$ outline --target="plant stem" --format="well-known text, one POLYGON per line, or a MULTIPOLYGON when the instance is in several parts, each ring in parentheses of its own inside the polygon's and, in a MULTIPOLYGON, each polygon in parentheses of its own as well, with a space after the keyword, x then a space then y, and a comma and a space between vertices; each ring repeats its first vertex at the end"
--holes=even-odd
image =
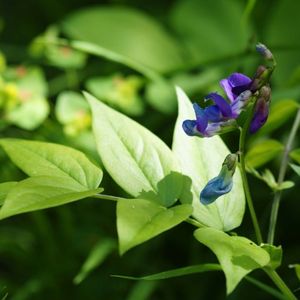
POLYGON ((244 154, 245 148, 245 143, 247 134, 250 124, 252 116, 252 114, 250 114, 250 115, 246 121, 244 126, 241 130, 239 144, 239 154, 240 158, 241 174, 247 203, 251 217, 255 232, 258 245, 259 244, 263 243, 261 231, 259 225, 255 211, 250 191, 247 177, 246 173, 245 160, 244 154))
POLYGON ((297 300, 296 296, 295 296, 289 288, 284 282, 281 278, 277 273, 276 271, 270 268, 264 268, 264 270, 266 273, 270 278, 283 294, 284 295, 286 299, 295 300, 297 300))
MULTIPOLYGON (((293 142, 296 136, 296 134, 300 124, 300 108, 299 108, 296 115, 289 137, 284 149, 283 157, 281 163, 277 182, 279 186, 284 180, 289 160, 289 154, 291 150, 293 142)), ((274 241, 275 231, 277 220, 282 191, 280 190, 279 190, 275 192, 272 207, 270 221, 268 237, 268 243, 273 245, 274 241)))
POLYGON ((116 202, 120 200, 127 200, 126 198, 118 197, 109 195, 101 194, 95 194, 97 195, 93 195, 92 198, 102 199, 105 200, 116 201, 116 202))

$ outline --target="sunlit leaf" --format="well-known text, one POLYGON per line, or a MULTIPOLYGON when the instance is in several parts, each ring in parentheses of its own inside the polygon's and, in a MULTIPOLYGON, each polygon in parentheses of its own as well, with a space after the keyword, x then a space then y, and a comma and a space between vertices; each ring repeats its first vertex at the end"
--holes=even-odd
POLYGON ((2 219, 22 213, 43 209, 65 204, 91 196, 100 192, 104 189, 96 189, 90 190, 70 178, 65 176, 34 176, 21 181, 14 186, 12 190, 8 193, 4 203, 0 210, 0 219, 2 219))
POLYGON ((213 178, 219 174, 223 162, 229 151, 219 136, 208 138, 190 137, 185 134, 182 128, 182 122, 187 119, 195 119, 195 114, 192 105, 190 101, 182 90, 178 88, 177 93, 179 105, 179 114, 175 128, 173 146, 173 150, 181 164, 182 172, 192 179, 193 205, 194 208, 193 215, 198 221, 208 226, 227 231, 239 226, 243 217, 245 205, 244 193, 240 173, 238 168, 233 178, 233 188, 230 193, 221 197, 211 205, 205 206, 200 204, 200 193, 209 180, 213 178))
POLYGON ((18 182, 16 182, 10 181, 12 182, 8 182, 0 183, 0 205, 3 205, 5 199, 8 193, 17 183, 18 182))
MULTIPOLYGON (((136 197, 143 192, 152 191, 158 191, 157 185, 162 179, 173 171, 179 170, 178 163, 171 151, 161 140, 148 130, 139 124, 120 113, 112 109, 89 94, 84 93, 92 109, 93 121, 93 131, 95 136, 98 152, 106 169, 115 181, 128 193, 136 197)), ((176 184, 179 184, 178 179, 174 177, 176 184)))
POLYGON ((43 142, 31 141, 16 139, 1 139, 0 144, 11 159, 20 169, 30 176, 54 176, 65 177, 71 181, 82 186, 90 189, 94 189, 98 187, 102 178, 102 170, 92 163, 84 154, 77 150, 61 145, 43 142))
POLYGON ((119 239, 119 248, 120 254, 123 254, 131 248, 140 244, 158 235, 163 232, 168 230, 187 219, 192 214, 192 209, 191 205, 185 204, 172 207, 168 209, 148 200, 138 199, 130 199, 118 201, 117 208, 117 227, 119 239))
POLYGON ((197 240, 205 245, 213 251, 222 267, 226 278, 227 294, 230 294, 236 287, 241 280, 249 273, 254 270, 265 266, 269 263, 270 259, 268 252, 258 246, 248 239, 240 236, 231 236, 221 231, 211 228, 201 228, 196 230, 194 234, 197 240))

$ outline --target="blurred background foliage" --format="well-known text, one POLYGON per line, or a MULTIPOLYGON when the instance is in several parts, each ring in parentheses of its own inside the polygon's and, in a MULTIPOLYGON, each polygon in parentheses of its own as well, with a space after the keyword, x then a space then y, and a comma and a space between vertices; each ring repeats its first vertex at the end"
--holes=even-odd
MULTIPOLYGON (((0 0, 0 137, 16 137, 54 142, 72 146, 82 150, 94 160, 98 160, 91 131, 91 118, 89 109, 79 91, 87 90, 116 109, 132 117, 158 135, 170 146, 176 115, 176 99, 173 85, 180 85, 194 101, 199 101, 210 91, 220 91, 218 81, 236 70, 252 77, 260 59, 253 51, 256 41, 264 42, 273 52, 279 64, 273 78, 273 96, 270 120, 263 129, 249 140, 247 161, 257 211, 262 227, 266 232, 274 185, 283 149, 299 102, 300 90, 300 2, 296 0, 237 1, 231 0, 167 0, 163 1, 113 0, 65 0, 61 1, 45 0, 0 0)), ((0 223, 0 296, 4 299, 22 300, 29 299, 117 299, 137 300, 156 299, 225 299, 224 277, 222 273, 206 273, 156 282, 136 282, 110 277, 110 274, 143 275, 189 265, 215 261, 214 255, 193 239, 191 225, 183 224, 119 257, 117 248, 114 204, 97 200, 87 199, 80 202, 61 207, 14 217, 0 223)), ((299 225, 299 176, 290 169, 288 175, 297 187, 284 192, 278 227, 278 243, 284 247, 284 264, 280 271, 294 290, 300 286, 293 272, 285 266, 300 261, 299 225)), ((268 295, 244 281, 228 299, 268 299, 268 295)), ((12 164, 1 150, 1 182, 21 179, 25 176, 12 164)), ((127 196, 105 173, 103 185, 106 193, 127 196)), ((247 213, 243 224, 237 231, 242 235, 253 237, 251 224, 247 213)), ((237 149, 236 136, 231 134, 223 137, 233 152, 237 149)), ((294 150, 291 156, 295 164, 300 164, 300 150, 294 150)), ((263 281, 269 283, 261 271, 254 274, 263 281)), ((294 147, 300 147, 298 138, 294 147)))

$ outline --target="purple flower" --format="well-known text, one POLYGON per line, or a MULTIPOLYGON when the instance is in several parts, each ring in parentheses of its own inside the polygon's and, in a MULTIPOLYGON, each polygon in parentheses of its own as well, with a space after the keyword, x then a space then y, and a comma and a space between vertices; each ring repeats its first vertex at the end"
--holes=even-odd
POLYGON ((271 93, 271 90, 269 86, 263 86, 260 90, 259 97, 256 103, 256 104, 253 117, 251 121, 250 128, 250 133, 254 133, 260 129, 265 123, 267 120, 269 113, 269 109, 271 93))
POLYGON ((200 194, 200 202, 205 205, 211 204, 219 197, 231 191, 233 184, 232 178, 234 174, 236 166, 237 160, 237 154, 229 154, 225 159, 222 165, 222 168, 218 176, 210 180, 206 185, 200 194))
POLYGON ((193 105, 196 117, 196 120, 185 120, 182 125, 183 129, 187 135, 191 136, 210 137, 216 134, 224 133, 226 131, 232 130, 234 127, 234 120, 230 119, 222 121, 221 122, 220 111, 217 106, 213 106, 209 107, 209 111, 206 109, 202 109, 198 104, 194 103, 193 105), (214 122, 209 122, 213 119, 218 120, 214 122))
POLYGON ((250 78, 243 74, 239 73, 232 73, 228 78, 220 80, 220 84, 225 92, 230 101, 232 102, 243 92, 250 89, 252 82, 250 78))

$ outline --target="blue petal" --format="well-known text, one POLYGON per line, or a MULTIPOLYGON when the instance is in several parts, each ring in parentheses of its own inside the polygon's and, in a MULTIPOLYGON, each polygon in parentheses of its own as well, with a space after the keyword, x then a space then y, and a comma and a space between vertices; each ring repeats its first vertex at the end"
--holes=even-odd
POLYGON ((208 107, 207 107, 204 109, 205 115, 208 120, 212 122, 218 122, 222 120, 222 115, 220 110, 218 106, 216 105, 212 105, 208 107))
POLYGON ((207 94, 206 99, 210 99, 214 101, 214 102, 219 108, 222 114, 225 118, 231 117, 232 115, 230 104, 226 101, 223 97, 216 93, 212 93, 208 95, 207 94))
POLYGON ((182 123, 182 127, 186 134, 190 136, 193 136, 198 134, 197 129, 197 122, 194 120, 186 120, 182 123))
POLYGON ((204 133, 206 128, 208 124, 208 120, 203 109, 196 103, 194 103, 193 106, 194 110, 196 115, 197 129, 199 132, 204 133))
POLYGON ((200 194, 200 202, 205 205, 211 204, 212 203, 219 197, 231 191, 233 185, 232 180, 228 181, 225 184, 223 176, 218 176, 210 180, 200 194))

